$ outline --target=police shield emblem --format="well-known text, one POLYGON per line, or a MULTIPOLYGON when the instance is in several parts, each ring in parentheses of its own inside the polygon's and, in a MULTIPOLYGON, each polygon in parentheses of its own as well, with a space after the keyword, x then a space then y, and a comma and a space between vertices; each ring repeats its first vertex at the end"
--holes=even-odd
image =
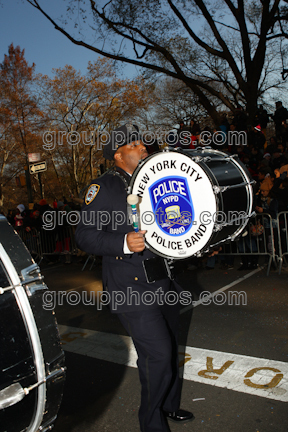
POLYGON ((183 235, 189 231, 194 221, 194 213, 193 204, 186 178, 178 176, 171 177, 164 177, 152 184, 149 188, 149 192, 156 223, 163 232, 171 236, 176 237, 183 235))
POLYGON ((97 184, 91 184, 87 192, 85 197, 85 201, 86 205, 90 204, 94 199, 98 193, 100 189, 100 186, 97 184))

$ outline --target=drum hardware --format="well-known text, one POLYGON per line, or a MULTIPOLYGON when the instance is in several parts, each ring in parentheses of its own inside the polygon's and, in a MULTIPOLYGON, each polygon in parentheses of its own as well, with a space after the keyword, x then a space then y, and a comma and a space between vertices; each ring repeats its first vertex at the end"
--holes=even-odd
POLYGON ((239 188, 245 186, 249 186, 255 184, 256 182, 257 181, 253 180, 249 182, 245 182, 234 185, 222 186, 218 186, 214 185, 213 188, 214 192, 216 195, 220 193, 225 192, 226 190, 239 188))
POLYGON ((212 147, 211 146, 207 146, 203 147, 201 146, 199 146, 194 149, 197 151, 205 152, 207 150, 212 150, 212 147))
POLYGON ((46 376, 43 380, 36 383, 28 387, 23 388, 20 383, 15 383, 4 389, 0 391, 0 409, 3 409, 13 405, 19 402, 34 389, 52 379, 53 378, 57 378, 57 376, 63 376, 63 374, 66 370, 66 367, 61 367, 60 369, 53 371, 50 375, 46 376))
POLYGON ((212 159, 209 157, 207 157, 195 156, 191 158, 193 161, 197 163, 202 162, 207 163, 205 162, 210 162, 212 159))
POLYGON ((217 232, 221 230, 222 230, 222 228, 226 225, 224 224, 215 224, 213 228, 213 232, 217 232))
MULTIPOLYGON (((50 376, 51 373, 53 373, 53 368, 57 368, 59 364, 61 364, 62 361, 64 357, 64 353, 62 351, 61 353, 52 359, 51 358, 49 362, 46 362, 47 375, 50 376)), ((55 314, 54 310, 53 313, 54 314, 55 314)))
POLYGON ((31 286, 29 286, 25 285, 25 287, 27 294, 29 297, 34 295, 37 291, 46 290, 47 290, 47 288, 44 284, 35 284, 35 283, 31 286))
POLYGON ((6 287, 4 288, 0 287, 0 295, 6 293, 4 292, 10 291, 16 287, 14 286, 8 286, 10 287, 6 287))
POLYGON ((51 426, 51 422, 54 423, 57 418, 57 415, 55 416, 47 422, 40 426, 39 431, 42 432, 46 432, 52 430, 54 426, 53 423, 51 426))
POLYGON ((36 292, 40 290, 46 290, 47 288, 44 284, 43 279, 45 278, 41 275, 39 267, 37 264, 32 264, 32 265, 26 268, 21 270, 22 284, 26 289, 27 295, 32 296, 36 292), (30 285, 31 283, 31 286, 27 286, 30 285), (41 282, 39 283, 36 282, 41 282))
POLYGON ((39 266, 36 264, 32 264, 32 265, 21 270, 21 274, 23 281, 23 283, 28 283, 34 281, 35 279, 38 280, 42 280, 43 278, 43 276, 41 275, 39 266), (34 275, 36 273, 37 273, 37 277, 36 279, 34 275))
POLYGON ((225 162, 231 159, 232 156, 228 156, 228 154, 226 157, 214 158, 212 159, 209 155, 208 157, 194 156, 191 157, 192 160, 197 163, 201 162, 205 163, 210 162, 225 162))
MULTIPOLYGON (((40 278, 36 278, 30 281, 25 283, 24 281, 21 285, 22 286, 29 283, 34 283, 34 285, 29 287, 27 286, 26 285, 26 290, 29 296, 33 295, 36 291, 43 290, 47 290, 47 287, 43 284, 38 284, 38 285, 33 282, 35 282, 43 279, 42 277, 40 278)), ((12 285, 13 286, 6 287, 4 288, 0 287, 0 295, 6 293, 4 292, 10 291, 16 288, 16 286, 12 285)))

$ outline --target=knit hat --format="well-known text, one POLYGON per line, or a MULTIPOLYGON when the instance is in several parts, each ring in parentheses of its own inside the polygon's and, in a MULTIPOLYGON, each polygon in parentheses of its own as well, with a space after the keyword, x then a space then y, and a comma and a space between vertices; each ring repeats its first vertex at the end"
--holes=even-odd
POLYGON ((23 204, 19 204, 17 207, 17 208, 20 212, 21 213, 25 211, 25 206, 23 204))
POLYGON ((45 199, 41 199, 39 202, 40 203, 38 204, 42 206, 47 205, 47 201, 45 199))
POLYGON ((261 128, 260 124, 256 126, 253 128, 257 131, 261 132, 261 128))
POLYGON ((62 201, 58 201, 57 204, 57 209, 58 209, 63 206, 64 206, 64 203, 62 201))

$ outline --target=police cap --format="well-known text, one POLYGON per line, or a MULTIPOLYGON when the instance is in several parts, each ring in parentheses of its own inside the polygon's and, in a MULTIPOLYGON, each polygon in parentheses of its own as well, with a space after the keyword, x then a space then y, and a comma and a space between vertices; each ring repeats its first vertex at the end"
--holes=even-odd
POLYGON ((125 124, 111 132, 110 137, 108 143, 104 146, 103 153, 104 158, 110 160, 114 160, 114 155, 118 148, 133 142, 141 139, 138 126, 134 125, 125 124))

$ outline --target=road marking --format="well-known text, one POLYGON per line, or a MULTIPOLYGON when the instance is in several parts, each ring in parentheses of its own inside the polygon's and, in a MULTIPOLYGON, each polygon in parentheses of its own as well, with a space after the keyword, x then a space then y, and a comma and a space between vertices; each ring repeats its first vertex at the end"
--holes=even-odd
MULTIPOLYGON (((229 353, 198 348, 179 346, 180 368, 184 367, 184 379, 250 394, 275 400, 288 402, 288 363, 284 362, 229 353)), ((58 325, 61 336, 64 350, 99 359, 136 368, 137 364, 137 355, 131 338, 127 336, 112 334, 74 327, 58 325)))
POLYGON ((180 314, 182 314, 195 307, 206 302, 206 305, 208 300, 212 299, 219 293, 225 291, 230 288, 238 284, 257 273, 263 269, 265 267, 260 267, 251 272, 225 286, 210 294, 197 301, 193 301, 193 304, 182 309, 181 308, 180 314))

